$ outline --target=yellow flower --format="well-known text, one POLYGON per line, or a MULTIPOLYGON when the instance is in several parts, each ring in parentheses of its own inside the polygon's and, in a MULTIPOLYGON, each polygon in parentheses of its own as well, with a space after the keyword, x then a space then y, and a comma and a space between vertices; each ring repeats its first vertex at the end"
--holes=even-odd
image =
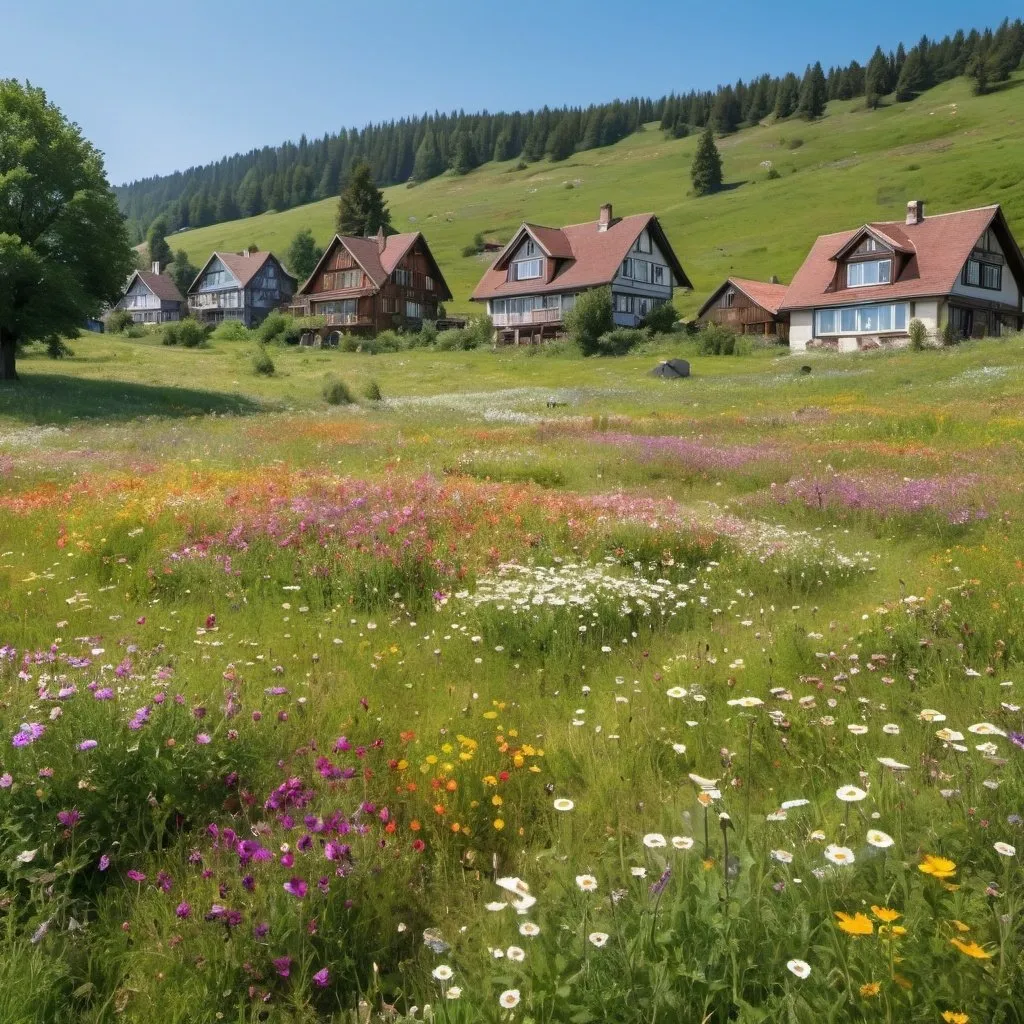
POLYGON ((969 1016, 965 1013, 948 1010, 942 1013, 942 1019, 948 1024, 968 1024, 969 1016))
POLYGON ((505 823, 503 819, 498 818, 493 821, 493 826, 495 830, 501 831, 505 827, 505 823))
POLYGON ((948 879, 955 874, 957 867, 953 861, 943 857, 929 854, 925 854, 924 860, 918 866, 919 870, 938 879, 948 879))
POLYGON ((500 795, 496 794, 491 797, 491 802, 493 806, 501 806, 503 803, 503 799, 500 795))
POLYGON ((953 924, 958 931, 962 933, 970 930, 970 926, 963 922, 957 919, 953 919, 951 923, 953 924))
POLYGON ((862 913, 858 912, 852 916, 843 912, 835 912, 835 916, 839 919, 838 927, 846 933, 854 936, 869 935, 873 933, 874 927, 870 919, 862 913))
POLYGON ((893 909, 872 905, 871 909, 876 918, 886 923, 890 923, 896 920, 903 915, 893 909))
POLYGON ((702 865, 705 871, 709 871, 713 869, 715 865, 715 860, 709 857, 702 861, 702 865))
POLYGON ((496 711, 488 711, 483 713, 483 718, 490 720, 497 719, 498 715, 496 711))
POLYGON ((864 983, 860 988, 860 995, 865 998, 875 997, 879 994, 881 987, 881 983, 877 982, 864 983))
POLYGON ((903 989, 908 990, 912 989, 912 982, 905 977, 897 973, 893 973, 893 982, 903 989))
POLYGON ((992 954, 988 953, 985 949, 975 942, 965 942, 956 938, 951 938, 950 941, 956 948, 966 955, 973 958, 983 960, 991 958, 992 954))

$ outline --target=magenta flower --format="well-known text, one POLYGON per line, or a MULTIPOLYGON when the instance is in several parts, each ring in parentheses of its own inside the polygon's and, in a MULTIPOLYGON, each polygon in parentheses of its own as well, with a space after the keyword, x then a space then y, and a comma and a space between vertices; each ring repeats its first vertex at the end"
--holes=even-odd
POLYGON ((135 869, 131 869, 126 872, 127 877, 131 880, 140 883, 145 881, 147 876, 143 873, 135 869))
POLYGON ((12 738, 12 745, 17 748, 25 747, 30 745, 40 738, 45 732, 46 726, 40 723, 23 723, 12 738))
POLYGON ((98 868, 101 872, 105 872, 109 867, 110 863, 110 859, 108 855, 104 854, 99 858, 98 868))
POLYGON ((13 784, 13 778, 10 773, 4 772, 0 777, 0 789, 9 789, 13 784))
POLYGON ((283 978, 289 977, 290 973, 291 958, 287 956, 274 958, 272 962, 275 969, 278 975, 283 978))
POLYGON ((211 742, 211 738, 209 734, 205 733, 198 733, 195 738, 197 744, 203 745, 207 745, 211 742))
POLYGON ((81 819, 81 813, 75 808, 58 812, 57 817, 59 823, 64 827, 68 829, 73 829, 81 819))
POLYGON ((327 986, 330 980, 329 969, 325 967, 313 975, 313 980, 317 987, 323 988, 327 986))
POLYGON ((176 908, 175 913, 178 918, 184 920, 190 917, 192 908, 187 901, 181 901, 176 908))
POLYGON ((306 882, 300 878, 293 878, 283 884, 284 890, 298 899, 304 898, 308 890, 308 886, 306 882))
POLYGON ((98 741, 91 739, 87 739, 82 741, 77 745, 77 749, 82 752, 94 749, 98 746, 98 741))
POLYGON ((114 699, 115 694, 112 688, 105 687, 96 690, 94 693, 94 699, 101 701, 104 701, 114 699))

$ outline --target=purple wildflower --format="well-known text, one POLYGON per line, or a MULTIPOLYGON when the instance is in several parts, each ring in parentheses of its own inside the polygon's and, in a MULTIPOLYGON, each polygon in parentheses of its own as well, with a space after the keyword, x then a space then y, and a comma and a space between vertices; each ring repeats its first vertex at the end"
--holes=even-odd
POLYGON ((1009 738, 1013 744, 1023 749, 1024 749, 1024 733, 1013 731, 1009 732, 1009 738))
POLYGON ((211 742, 211 738, 209 734, 202 732, 196 735, 195 739, 197 744, 203 745, 207 745, 211 742))
POLYGON ((283 978, 289 977, 290 973, 291 958, 288 956, 281 956, 283 957, 274 958, 272 962, 275 969, 278 975, 283 978))
POLYGON ((178 918, 184 920, 190 917, 192 910, 191 905, 186 901, 181 901, 175 909, 175 913, 178 918))
POLYGON ((105 872, 110 867, 110 859, 107 854, 103 854, 99 859, 98 864, 98 868, 101 872, 105 872))
POLYGON ((131 869, 126 872, 127 877, 131 880, 138 883, 144 882, 147 876, 142 872, 135 869, 131 869))
POLYGON ((58 812, 57 817, 58 821, 64 828, 73 829, 81 819, 82 815, 75 807, 70 809, 58 812))
POLYGON ((301 899, 306 896, 308 889, 307 883, 302 878, 293 877, 289 881, 284 883, 283 887, 285 891, 296 898, 301 899))
POLYGON ((17 748, 29 746, 41 737, 45 732, 46 726, 40 723, 23 723, 12 738, 12 745, 17 748))
POLYGON ((329 969, 325 967, 313 975, 313 980, 317 987, 324 988, 329 984, 330 980, 329 969))
POLYGON ((0 789, 9 789, 13 784, 13 778, 10 773, 4 772, 0 777, 0 789))
POLYGON ((82 740, 77 746, 78 751, 88 751, 94 749, 98 746, 98 741, 91 739, 82 740))
POLYGON ((264 939, 270 930, 268 923, 263 922, 254 926, 253 932, 255 939, 264 939))
POLYGON ((651 896, 660 897, 667 885, 671 876, 671 868, 666 866, 658 880, 651 884, 650 889, 651 896))
POLYGON ((114 699, 115 695, 114 690, 108 687, 105 687, 95 690, 93 695, 95 700, 105 701, 114 699))

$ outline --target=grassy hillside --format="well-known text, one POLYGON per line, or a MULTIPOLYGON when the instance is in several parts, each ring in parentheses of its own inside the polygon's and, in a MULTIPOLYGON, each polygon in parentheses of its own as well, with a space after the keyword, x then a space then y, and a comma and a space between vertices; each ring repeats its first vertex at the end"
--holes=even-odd
MULTIPOLYGON (((1001 89, 985 97, 974 97, 965 78, 941 85, 911 102, 868 111, 860 101, 830 103, 826 118, 811 124, 797 120, 759 126, 719 141, 728 188, 705 199, 688 195, 690 166, 697 137, 667 141, 655 124, 613 147, 583 153, 561 164, 541 163, 516 172, 514 163, 489 164, 464 177, 445 176, 416 187, 398 186, 385 190, 396 229, 423 229, 455 295, 450 310, 471 310, 468 297, 490 258, 459 255, 479 230, 504 239, 525 219, 556 225, 596 218, 599 204, 611 201, 619 215, 651 210, 659 215, 696 289, 676 300, 681 312, 692 313, 715 284, 728 274, 789 280, 817 234, 872 219, 901 217, 908 198, 924 198, 932 212, 1001 202, 1013 227, 1024 236, 1024 89, 1024 74, 1019 73, 1001 89), (782 174, 769 181, 766 160, 782 174)), ((298 229, 309 226, 322 245, 332 235, 336 201, 329 201, 182 233, 170 240, 200 264, 213 248, 237 250, 251 243, 282 254, 298 229)))

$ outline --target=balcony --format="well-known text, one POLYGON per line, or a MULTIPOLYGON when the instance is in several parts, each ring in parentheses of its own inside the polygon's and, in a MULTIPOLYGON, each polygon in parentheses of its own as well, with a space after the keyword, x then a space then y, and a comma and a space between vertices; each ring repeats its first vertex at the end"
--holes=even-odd
POLYGON ((326 322, 324 327, 331 328, 373 326, 373 318, 370 316, 355 314, 341 314, 329 313, 327 314, 321 314, 324 318, 326 322))
POLYGON ((495 328, 504 328, 535 325, 540 324, 553 324, 560 323, 562 318, 560 308, 545 308, 519 313, 493 314, 492 319, 495 328))

